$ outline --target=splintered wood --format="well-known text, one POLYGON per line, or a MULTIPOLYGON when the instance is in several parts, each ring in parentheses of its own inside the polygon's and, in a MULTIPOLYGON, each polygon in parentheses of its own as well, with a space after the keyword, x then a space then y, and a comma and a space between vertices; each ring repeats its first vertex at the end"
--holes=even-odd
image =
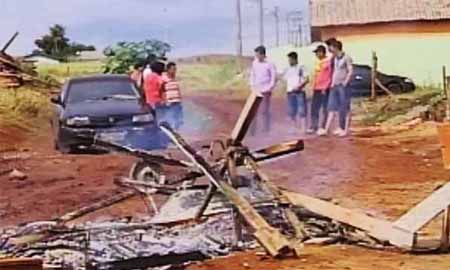
POLYGON ((290 246, 289 242, 280 232, 269 225, 264 219, 252 206, 247 200, 240 196, 236 190, 232 187, 215 171, 211 167, 202 156, 198 155, 195 150, 191 147, 177 134, 166 124, 162 123, 161 128, 185 155, 205 174, 208 179, 219 191, 223 193, 228 200, 235 206, 248 225, 252 228, 254 236, 271 256, 277 256, 282 255, 294 250, 290 246))
POLYGON ((0 270, 42 270, 43 268, 43 264, 42 260, 38 259, 22 258, 14 258, 12 259, 0 259, 0 270))
POLYGON ((430 222, 431 220, 444 211, 445 211, 450 204, 450 184, 449 182, 428 197, 410 210, 404 215, 395 222, 396 227, 397 226, 413 232, 417 231, 430 222))
POLYGON ((391 222, 371 217, 353 210, 347 209, 337 205, 311 197, 297 193, 283 191, 283 193, 293 205, 300 206, 318 214, 365 231, 373 237, 381 241, 386 241, 396 246, 406 249, 411 249, 415 241, 415 234, 406 230, 396 226, 391 222))

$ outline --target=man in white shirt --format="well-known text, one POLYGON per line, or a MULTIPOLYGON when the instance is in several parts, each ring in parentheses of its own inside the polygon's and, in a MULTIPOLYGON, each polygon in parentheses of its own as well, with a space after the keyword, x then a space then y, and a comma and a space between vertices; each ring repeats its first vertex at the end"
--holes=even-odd
MULTIPOLYGON (((263 97, 263 99, 259 109, 259 111, 263 119, 263 132, 270 132, 271 122, 271 108, 270 110, 272 92, 275 87, 276 81, 276 72, 275 65, 267 60, 266 55, 266 50, 264 46, 260 46, 255 49, 255 59, 252 65, 250 76, 250 86, 252 91, 259 95, 263 97)), ((252 124, 251 131, 253 135, 256 133, 257 127, 258 117, 255 118, 252 124)))
POLYGON ((307 104, 307 100, 305 90, 305 86, 308 84, 309 80, 306 70, 303 65, 299 65, 298 56, 297 52, 291 52, 287 55, 289 63, 289 67, 284 71, 283 77, 286 82, 287 88, 287 107, 288 115, 291 120, 294 127, 299 127, 302 134, 306 132, 307 104))

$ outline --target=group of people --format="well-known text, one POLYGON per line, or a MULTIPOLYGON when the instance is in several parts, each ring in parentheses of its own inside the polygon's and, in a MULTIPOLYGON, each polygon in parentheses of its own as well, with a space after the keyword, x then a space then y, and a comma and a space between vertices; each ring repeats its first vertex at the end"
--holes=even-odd
MULTIPOLYGON (((309 76, 304 66, 300 64, 297 52, 291 52, 287 55, 289 66, 282 74, 287 86, 287 113, 294 126, 300 128, 301 133, 315 134, 322 136, 329 134, 334 120, 338 119, 337 127, 332 134, 343 138, 349 134, 351 119, 351 91, 348 87, 353 74, 353 59, 343 51, 343 43, 333 38, 326 41, 326 45, 318 45, 314 51, 317 59, 313 74, 309 76), (310 110, 308 104, 306 90, 309 83, 313 92, 310 110), (307 120, 309 111, 310 118, 309 125, 307 120)), ((269 132, 271 127, 271 101, 272 93, 276 86, 277 74, 274 64, 267 60, 265 47, 260 46, 255 49, 255 59, 252 65, 250 76, 250 89, 263 98, 260 110, 260 114, 263 121, 263 132, 269 132)), ((258 120, 254 120, 252 133, 256 132, 258 120)))
POLYGON ((132 80, 136 83, 137 87, 142 90, 145 97, 145 101, 154 109, 158 123, 166 122, 173 128, 177 130, 183 125, 183 111, 181 91, 179 82, 177 79, 177 65, 173 62, 169 62, 167 65, 159 61, 154 61, 150 64, 136 64, 133 71, 130 76, 132 80))

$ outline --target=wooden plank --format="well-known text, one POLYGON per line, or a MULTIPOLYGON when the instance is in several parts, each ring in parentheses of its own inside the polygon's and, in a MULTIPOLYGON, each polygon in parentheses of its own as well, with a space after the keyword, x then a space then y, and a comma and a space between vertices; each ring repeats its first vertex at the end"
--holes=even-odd
POLYGON ((100 209, 105 208, 122 201, 132 197, 136 195, 136 191, 127 191, 116 195, 114 195, 106 199, 82 208, 69 213, 65 214, 57 219, 56 221, 65 223, 75 219, 92 212, 96 211, 100 209))
POLYGON ((253 91, 248 98, 241 113, 231 134, 231 139, 234 145, 240 144, 245 137, 251 124, 255 117, 257 113, 260 104, 262 100, 262 96, 257 96, 253 91))
POLYGON ((419 230, 429 223, 429 222, 441 213, 450 205, 450 182, 437 190, 424 200, 414 207, 401 217, 394 223, 397 226, 405 229, 412 232, 415 232, 419 230))
POLYGON ((391 222, 374 218, 362 213, 352 210, 321 200, 294 192, 283 191, 283 193, 293 205, 303 207, 315 213, 354 227, 366 231, 371 236, 381 241, 386 241, 394 245, 404 249, 411 250, 414 245, 416 237, 414 233, 401 228, 397 227, 391 222))
MULTIPOLYGON (((269 178, 259 167, 256 161, 250 157, 247 157, 245 161, 248 165, 254 172, 259 178, 261 182, 265 187, 269 189, 272 194, 278 199, 280 203, 287 203, 288 199, 285 197, 280 188, 275 185, 269 178)), ((293 226, 295 233, 296 239, 302 239, 306 237, 306 233, 305 232, 303 223, 299 220, 297 216, 291 208, 287 208, 285 211, 286 217, 289 223, 293 226)), ((299 245, 298 250, 295 251, 297 255, 299 255, 299 251, 301 247, 299 245)), ((303 146, 303 141, 302 144, 303 146)))
POLYGON ((440 247, 442 251, 448 251, 450 246, 449 240, 450 234, 450 207, 447 207, 444 212, 443 218, 442 227, 441 244, 440 247))
POLYGON ((298 152, 304 150, 304 141, 302 140, 294 140, 296 141, 292 141, 279 144, 275 145, 262 149, 260 149, 251 153, 257 163, 258 162, 265 161, 271 159, 275 159, 278 157, 287 156, 298 152))
POLYGON ((392 92, 379 81, 379 79, 375 79, 375 81, 376 85, 382 89, 384 91, 390 96, 393 97, 394 95, 394 93, 392 92))
POLYGON ((43 268, 43 262, 41 259, 21 258, 14 258, 10 259, 0 259, 0 270, 42 270, 43 268))
POLYGON ((221 186, 223 193, 236 207, 241 215, 254 231, 253 234, 260 244, 267 250, 270 255, 275 257, 288 252, 291 250, 289 241, 277 230, 270 226, 264 218, 252 207, 250 203, 238 194, 237 191, 224 181, 220 181, 221 186))
POLYGON ((2 48, 0 51, 3 53, 7 52, 6 51, 9 47, 14 41, 17 37, 19 34, 19 32, 15 32, 13 35, 6 43, 2 48))
POLYGON ((271 227, 257 211, 252 206, 247 200, 240 196, 238 192, 231 186, 207 163, 205 159, 201 156, 190 146, 185 142, 183 138, 174 131, 172 129, 168 124, 162 123, 160 126, 161 129, 173 142, 205 175, 212 184, 215 185, 218 190, 222 192, 227 199, 233 204, 247 223, 252 228, 254 236, 270 255, 275 257, 288 252, 292 250, 289 241, 277 230, 271 227))

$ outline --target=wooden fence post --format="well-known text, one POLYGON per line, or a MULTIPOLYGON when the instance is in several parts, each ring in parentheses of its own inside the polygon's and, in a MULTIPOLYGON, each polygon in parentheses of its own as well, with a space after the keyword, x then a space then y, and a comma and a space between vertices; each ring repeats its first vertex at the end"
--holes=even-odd
POLYGON ((376 85, 377 73, 378 59, 375 51, 373 51, 372 54, 372 60, 371 79, 371 98, 372 100, 376 100, 376 85))

